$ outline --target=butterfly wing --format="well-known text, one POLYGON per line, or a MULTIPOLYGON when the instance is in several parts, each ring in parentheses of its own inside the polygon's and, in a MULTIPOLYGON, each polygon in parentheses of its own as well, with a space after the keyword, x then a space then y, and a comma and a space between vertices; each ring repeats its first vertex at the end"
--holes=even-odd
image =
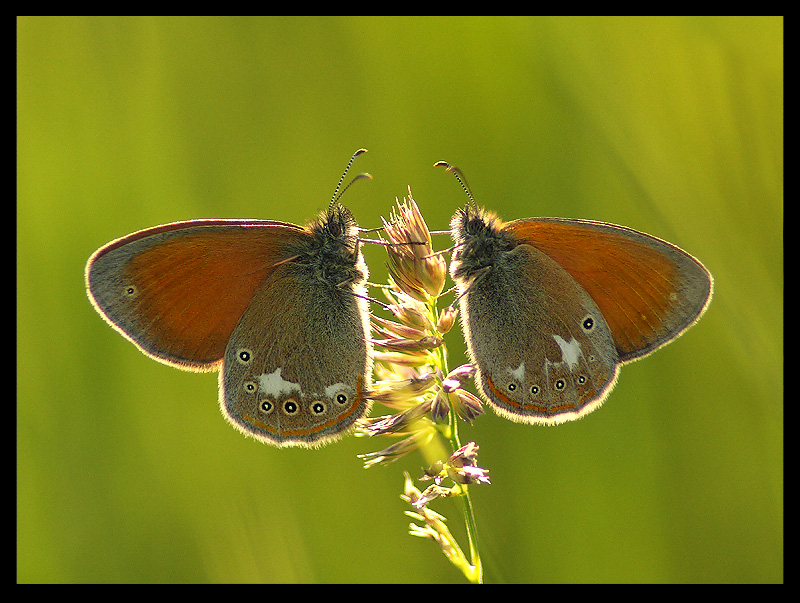
POLYGON ((618 372, 618 359, 609 328, 593 300, 554 260, 530 245, 521 244, 495 258, 493 265, 470 282, 460 284, 463 292, 460 302, 462 320, 471 358, 476 365, 478 386, 498 413, 509 419, 528 423, 555 424, 580 417, 598 406, 613 386, 618 372))
POLYGON ((336 438, 367 413, 370 406, 364 394, 369 382, 371 362, 367 325, 368 312, 365 300, 354 295, 361 292, 358 282, 335 286, 310 274, 309 266, 288 261, 277 267, 265 280, 235 330, 226 351, 220 379, 220 406, 233 424, 244 433, 273 444, 315 446, 336 438))
POLYGON ((580 284, 598 306, 613 336, 620 360, 624 362, 643 357, 676 338, 699 319, 710 303, 713 287, 712 276, 699 261, 677 247, 660 239, 628 228, 600 222, 550 218, 518 220, 505 225, 503 229, 551 258, 580 284))
POLYGON ((137 232, 110 243, 93 254, 86 267, 86 285, 89 296, 98 312, 114 327, 146 354, 162 362, 187 370, 218 370, 230 336, 263 281, 277 263, 286 258, 287 243, 310 236, 300 226, 273 221, 197 220, 169 224, 137 232))

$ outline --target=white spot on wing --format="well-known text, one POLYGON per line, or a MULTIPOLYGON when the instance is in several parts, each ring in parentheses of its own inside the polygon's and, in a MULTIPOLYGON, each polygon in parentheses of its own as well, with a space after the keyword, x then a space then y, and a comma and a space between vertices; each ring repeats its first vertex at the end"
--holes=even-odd
POLYGON ((507 369, 510 375, 515 378, 519 382, 524 382, 524 376, 525 372, 524 361, 515 369, 510 369, 512 368, 507 369))
POLYGON ((335 394, 341 391, 345 391, 349 392, 351 388, 345 384, 341 383, 336 383, 325 388, 325 392, 326 396, 330 399, 335 394))
POLYGON ((281 376, 281 367, 272 373, 258 376, 258 380, 260 387, 260 391, 265 394, 271 395, 277 397, 285 393, 289 393, 293 391, 301 391, 299 384, 284 380, 281 376))
POLYGON ((563 362, 567 363, 569 369, 571 370, 577 366, 581 353, 580 344, 574 337, 568 342, 558 335, 554 335, 552 336, 561 349, 563 362))

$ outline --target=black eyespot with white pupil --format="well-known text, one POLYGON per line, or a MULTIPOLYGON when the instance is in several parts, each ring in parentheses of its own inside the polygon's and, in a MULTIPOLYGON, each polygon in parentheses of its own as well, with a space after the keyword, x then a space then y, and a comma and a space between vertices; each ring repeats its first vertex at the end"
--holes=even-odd
POLYGON ((273 403, 269 400, 263 400, 260 404, 260 410, 264 413, 266 414, 271 413, 274 407, 273 403))
POLYGON ((319 401, 315 401, 311 406, 311 410, 313 414, 318 415, 325 414, 327 407, 323 402, 319 401))
POLYGON ((335 400, 337 404, 342 405, 346 405, 349 400, 349 398, 346 393, 342 392, 340 392, 335 396, 335 400))
POLYGON ((292 415, 298 412, 298 405, 295 401, 290 399, 285 401, 283 405, 284 412, 289 415, 292 415))
POLYGON ((517 389, 517 385, 514 383, 509 383, 507 387, 508 390, 513 392, 514 391, 517 389))
POLYGON ((534 384, 535 385, 532 385, 530 389, 530 393, 534 396, 536 396, 539 394, 540 390, 539 386, 534 384))
POLYGON ((584 331, 589 332, 594 328, 595 322, 592 316, 590 315, 584 318, 581 324, 584 331))
POLYGON ((586 383, 587 379, 585 375, 579 375, 577 380, 580 385, 582 385, 586 383))
POLYGON ((565 381, 562 379, 557 379, 555 383, 555 388, 560 391, 564 389, 565 385, 565 381))
POLYGON ((249 349, 243 348, 239 348, 236 353, 236 358, 239 363, 245 365, 249 364, 252 359, 252 353, 249 349))
POLYGON ((246 381, 243 386, 245 391, 250 394, 255 393, 257 389, 257 385, 255 382, 251 381, 246 381))

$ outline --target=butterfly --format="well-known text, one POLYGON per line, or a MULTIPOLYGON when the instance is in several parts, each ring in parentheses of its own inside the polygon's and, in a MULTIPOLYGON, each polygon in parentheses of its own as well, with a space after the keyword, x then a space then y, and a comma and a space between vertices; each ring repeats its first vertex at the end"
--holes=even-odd
POLYGON ((371 383, 372 350, 365 287, 368 271, 360 250, 358 226, 351 212, 339 203, 340 187, 353 161, 365 149, 360 149, 351 158, 326 211, 304 226, 269 220, 197 220, 173 223, 142 230, 108 243, 90 256, 85 273, 88 296, 101 316, 149 357, 180 369, 192 371, 219 371, 219 404, 224 415, 240 432, 275 446, 318 446, 338 438, 370 411, 370 402, 365 394, 371 383))
POLYGON ((699 260, 668 242, 629 228, 597 221, 555 218, 533 218, 502 222, 494 213, 478 207, 460 171, 444 162, 437 163, 455 174, 471 201, 456 212, 450 223, 454 244, 450 272, 458 288, 460 315, 469 355, 475 367, 478 389, 498 414, 514 421, 533 424, 556 424, 580 418, 600 406, 615 385, 621 365, 645 356, 676 339, 700 318, 711 302, 713 278, 699 260))

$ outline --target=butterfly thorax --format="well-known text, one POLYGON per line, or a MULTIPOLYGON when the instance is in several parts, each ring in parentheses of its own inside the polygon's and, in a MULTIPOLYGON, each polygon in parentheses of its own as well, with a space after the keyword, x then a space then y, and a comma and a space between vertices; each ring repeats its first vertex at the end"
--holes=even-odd
POLYGON ((366 268, 359 252, 357 235, 358 229, 356 221, 348 209, 340 205, 335 204, 307 227, 313 236, 296 253, 293 263, 307 266, 313 273, 314 277, 332 287, 340 287, 346 283, 358 284, 367 279, 366 268))
POLYGON ((452 233, 456 245, 453 257, 453 271, 452 275, 454 279, 470 279, 488 267, 495 266, 500 258, 519 244, 510 234, 502 230, 502 221, 494 214, 485 210, 466 207, 458 211, 451 222, 452 233))

